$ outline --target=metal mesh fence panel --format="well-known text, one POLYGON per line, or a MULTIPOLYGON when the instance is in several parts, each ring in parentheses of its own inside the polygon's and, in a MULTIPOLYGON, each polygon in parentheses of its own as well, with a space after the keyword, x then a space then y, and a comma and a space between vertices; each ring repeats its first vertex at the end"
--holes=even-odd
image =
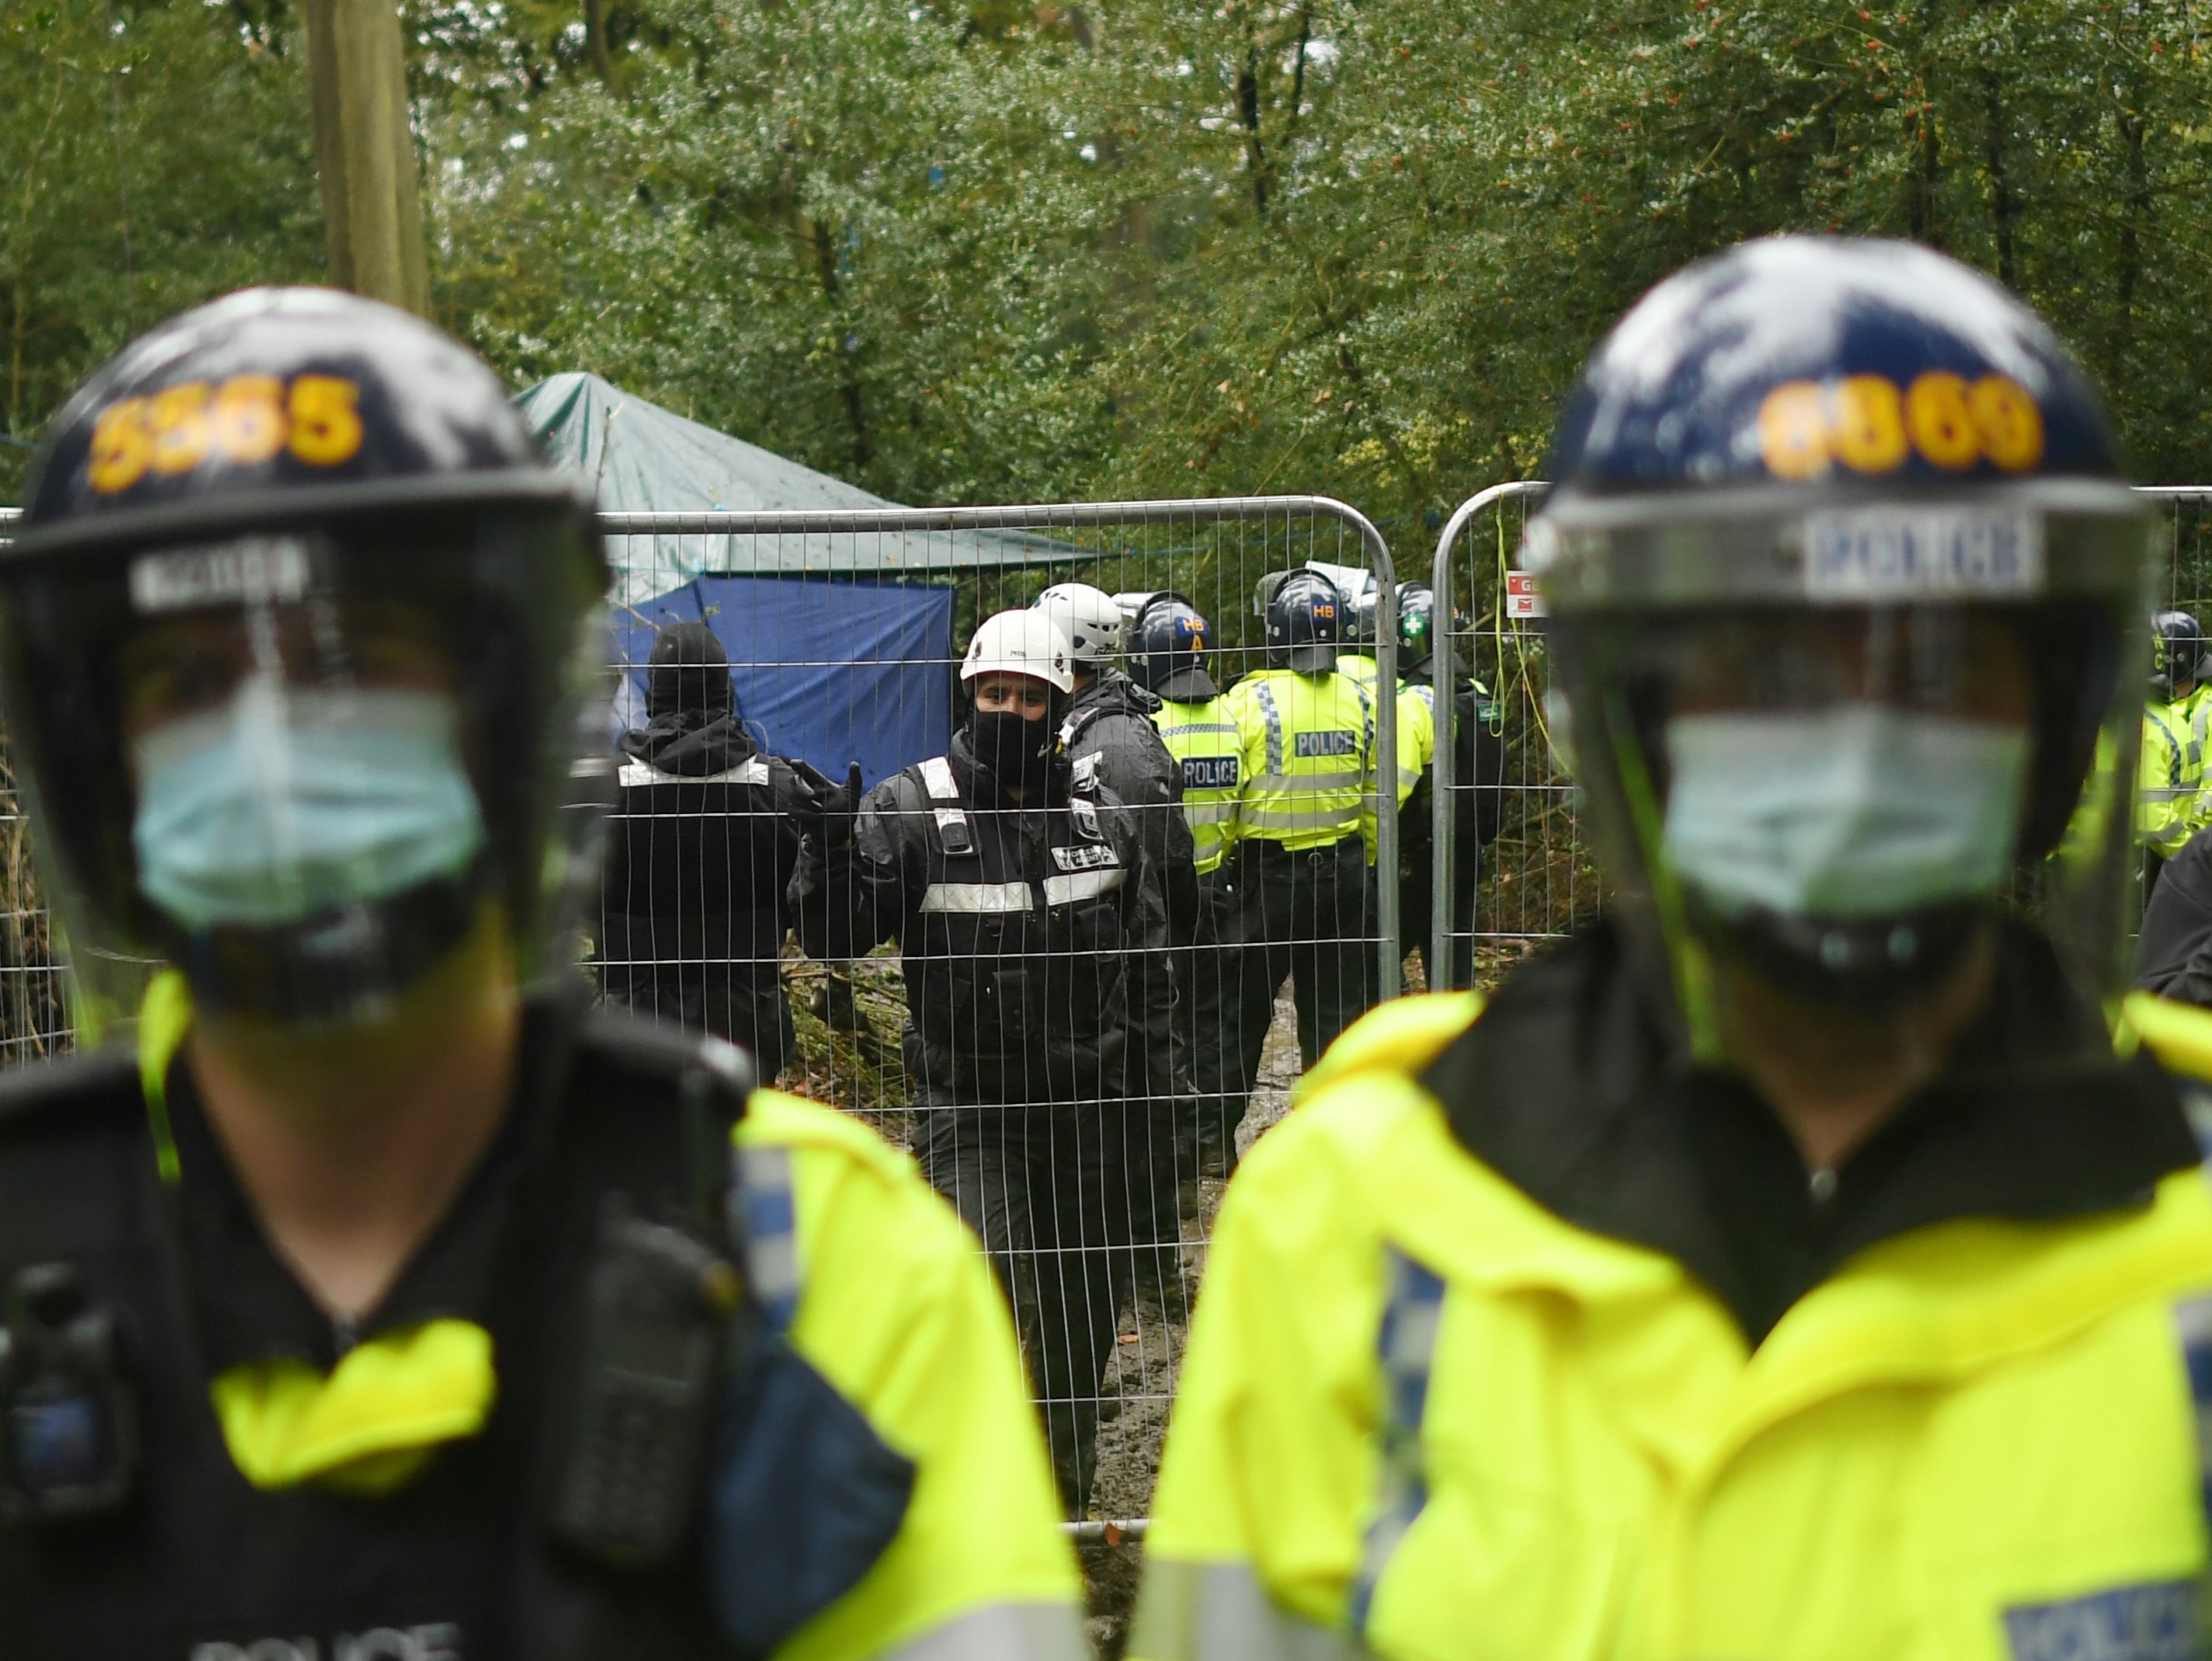
MULTIPOLYGON (((970 792, 959 664, 977 624, 1065 582, 1115 595, 1125 614, 1162 590, 1182 596, 1207 618, 1213 678, 1220 686, 1264 665, 1263 578, 1310 563, 1376 597, 1376 684, 1395 684, 1393 572, 1380 534, 1351 508, 1316 497, 936 510, 605 517, 615 574, 617 695, 610 729, 623 788, 591 960, 608 996, 718 1031, 755 1050, 786 1087, 859 1113, 916 1159, 983 1240, 1012 1302, 1066 1502, 1074 1512, 1133 1518, 1146 1506, 1192 1294, 1237 1120, 1247 1141, 1285 1105, 1286 1035, 1273 1030, 1287 967, 1294 1008, 1330 989, 1312 952, 1224 952, 1213 936, 1222 879, 1207 882, 1196 937, 1140 900, 1112 919, 1079 897, 1097 845, 1036 849, 1079 868, 1043 877, 1041 908, 1000 841, 1003 798, 970 792), (664 630, 703 621, 726 648, 738 740, 684 761, 678 673, 649 661, 664 630), (784 761, 841 782, 856 761, 872 793, 858 847, 842 867, 793 846, 784 761), (777 910, 777 891, 797 872, 790 915, 777 910)), ((1140 693, 1068 741, 1072 757, 1103 746, 1099 782, 1125 799, 1119 816, 1146 861, 1168 859, 1182 809, 1121 777, 1129 738, 1107 739, 1109 719, 1145 722, 1140 693)), ((1396 990, 1395 891, 1369 879, 1364 906, 1327 919, 1354 964, 1340 1019, 1396 990)), ((1378 869, 1395 868, 1395 814, 1389 786, 1369 796, 1378 869)), ((1395 758, 1395 705, 1371 700, 1372 753, 1395 758)))
MULTIPOLYGON (((1208 618, 1214 678, 1223 686, 1264 664, 1261 579, 1311 563, 1376 598, 1375 684, 1395 683, 1395 576, 1382 536, 1354 510, 1325 498, 1283 498, 872 512, 604 516, 614 567, 611 703, 599 710, 623 803, 608 824, 609 871, 586 934, 587 967, 608 998, 737 1037, 761 1052, 785 1086, 854 1111, 916 1154, 988 1240, 1023 1319, 1031 1370, 1073 1506, 1108 1518, 1139 1516, 1147 1503, 1190 1299, 1224 1173, 1204 1174, 1187 1073, 1133 1068, 1075 1100, 1043 1086, 994 1102, 927 1087, 913 1039, 902 940, 810 959, 785 916, 749 903, 763 869, 777 889, 792 865, 784 803, 746 782, 801 760, 836 780, 861 759, 866 784, 945 751, 961 711, 958 661, 976 623, 1062 581, 1087 582, 1126 601, 1173 589, 1208 618), (725 645, 737 742, 708 765, 633 739, 653 725, 653 645, 666 625, 702 621, 725 645)), ((10 774, 0 774, 7 891, 0 909, 0 1061, 66 1049, 75 1038, 46 906, 28 860, 28 829, 10 774)), ((1237 1096, 1244 1144, 1281 1113, 1301 1062, 1291 1019, 1274 1022, 1279 973, 1258 1003, 1257 1074, 1237 1096)), ((1375 883, 1367 905, 1338 924, 1364 969, 1358 1006, 1399 989, 1395 885, 1375 883)), ((1376 868, 1395 864, 1395 705, 1376 698, 1369 736, 1385 775, 1366 798, 1376 868)), ((1074 1031, 1099 1025, 1070 977, 1048 985, 1044 1015, 1074 1031)), ((1144 844, 1172 805, 1135 802, 1127 810, 1144 844)), ((1006 1040, 1004 1026, 973 1022, 955 1037, 981 1050, 1006 1040)), ((1119 960, 1144 953, 1069 940, 1062 957, 1119 960)), ((1170 1042, 1182 1050, 1202 1038, 1186 1005, 1170 1042)), ((1183 988, 1201 946, 1165 953, 1183 988)), ((1305 977, 1293 966, 1285 1017, 1305 977)))
MULTIPOLYGON (((0 745, 0 1066, 37 1058, 69 1048, 75 1037, 52 920, 32 862, 29 824, 10 757, 0 745)), ((0 508, 0 541, 4 541, 19 509, 0 508)))
POLYGON ((2160 608, 2188 611, 2202 623, 2212 623, 2212 486, 2144 486, 2142 493, 2157 500, 2163 512, 2164 529, 2160 608))
POLYGON ((1542 624, 1531 592, 1515 581, 1514 563, 1527 517, 1540 506, 1547 486, 1540 481, 1516 481, 1489 488, 1469 498, 1450 516, 1439 538, 1431 574, 1438 619, 1436 681, 1440 688, 1455 675, 1473 679, 1473 698, 1437 699, 1438 739, 1431 808, 1436 868, 1431 916, 1407 928, 1425 928, 1435 960, 1452 964, 1454 983, 1486 984, 1542 939, 1560 935, 1596 915, 1601 904, 1599 876, 1578 828, 1572 784, 1553 745, 1544 703, 1549 679, 1542 624), (1447 742, 1447 703, 1455 721, 1480 727, 1472 741, 1447 742))

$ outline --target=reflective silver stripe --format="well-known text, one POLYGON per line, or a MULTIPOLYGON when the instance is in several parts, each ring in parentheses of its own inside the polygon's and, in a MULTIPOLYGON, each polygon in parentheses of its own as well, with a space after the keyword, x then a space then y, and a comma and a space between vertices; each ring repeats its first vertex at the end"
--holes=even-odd
POLYGON ((1262 775, 1250 782, 1254 789, 1310 794, 1323 789, 1337 788, 1358 789, 1368 776, 1358 770, 1285 775, 1277 774, 1262 775))
POLYGON ((939 883, 929 885, 924 894, 920 910, 924 913, 965 914, 1025 912, 1031 909, 1035 900, 1030 885, 1021 882, 988 884, 939 883))
POLYGON ((1186 821, 1194 830, 1204 826, 1222 823, 1234 817, 1236 805, 1233 799, 1216 801, 1192 802, 1187 795, 1183 806, 1186 821))
POLYGON ((1147 1564, 1127 1652, 1131 1661, 1358 1661, 1370 1653, 1359 1640, 1284 1611, 1267 1593, 1250 1566, 1243 1562, 1201 1563, 1152 1556, 1147 1564))
POLYGON ((1434 688, 1427 684, 1419 684, 1409 689, 1428 709, 1432 715, 1434 712, 1434 688))
POLYGON ((1234 722, 1202 722, 1185 725, 1167 725, 1158 729, 1164 740, 1187 735, 1208 734, 1236 736, 1240 731, 1234 722))
POLYGON ((634 760, 623 764, 617 773, 618 783, 625 787, 638 788, 660 784, 730 784, 758 785, 769 783, 769 773, 766 757, 757 756, 735 768, 711 775, 684 775, 667 772, 644 762, 634 760))
POLYGON ((1280 775, 1283 766, 1283 733, 1281 718, 1270 686, 1262 681, 1256 689, 1265 726, 1267 770, 1270 775, 1280 775))
POLYGON ((945 756, 937 756, 921 762, 919 768, 925 785, 933 798, 939 800, 957 802, 960 798, 957 781, 945 756))
POLYGON ((791 1155, 787 1148, 750 1146, 735 1149, 737 1201, 742 1210, 746 1275, 756 1300, 769 1325, 777 1331, 787 1331, 795 1316, 801 1286, 796 1247, 795 1199, 791 1155))
POLYGON ((1047 876, 1043 884, 1046 903, 1049 905, 1059 905, 1112 891, 1123 885, 1127 876, 1126 869, 1114 868, 1085 871, 1047 876))
POLYGON ((968 1611, 904 1644, 878 1653, 878 1661, 1089 1661, 1090 1652, 1073 1605, 1066 1603, 1009 1603, 986 1606, 968 1611))
POLYGON ((1356 824, 1358 810, 1357 803, 1331 810, 1289 810, 1246 804, 1243 816, 1245 821, 1257 827, 1290 829, 1322 825, 1341 825, 1348 830, 1356 824))

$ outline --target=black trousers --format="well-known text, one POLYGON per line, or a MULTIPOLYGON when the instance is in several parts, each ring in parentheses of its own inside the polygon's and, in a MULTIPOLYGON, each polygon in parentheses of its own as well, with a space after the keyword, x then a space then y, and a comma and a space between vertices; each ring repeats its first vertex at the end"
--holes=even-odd
POLYGON ((1011 1304, 1035 1396, 1038 1398, 1061 1500, 1070 1516, 1083 1515, 1095 1470, 1100 1386, 1116 1354, 1118 1315, 1133 1299, 1151 1293, 1172 1310, 1180 1288, 1151 1281, 1169 1273, 1163 1241, 1175 1238, 1173 1165, 1172 1104, 1109 1101, 1024 1107, 918 1104, 913 1147, 928 1179, 980 1237, 1011 1304))
POLYGON ((1376 995, 1374 888, 1361 837, 1354 835, 1330 846, 1292 852, 1269 842, 1241 842, 1224 865, 1218 918, 1218 950, 1194 972, 1190 1038, 1196 1087, 1214 1144, 1230 1150, 1255 1083, 1277 997, 1286 978, 1292 981, 1302 1065, 1310 1069, 1340 1033, 1374 1004, 1376 995))
POLYGON ((1429 991, 1465 989, 1473 984, 1473 938, 1464 932, 1472 928, 1474 898, 1480 879, 1481 852, 1479 843, 1467 843, 1455 850, 1452 903, 1449 914, 1454 934, 1449 951, 1449 977, 1441 978, 1431 961, 1431 910, 1434 885, 1434 851, 1431 841, 1425 837, 1405 846, 1401 861, 1399 923, 1408 955, 1419 952, 1429 991))

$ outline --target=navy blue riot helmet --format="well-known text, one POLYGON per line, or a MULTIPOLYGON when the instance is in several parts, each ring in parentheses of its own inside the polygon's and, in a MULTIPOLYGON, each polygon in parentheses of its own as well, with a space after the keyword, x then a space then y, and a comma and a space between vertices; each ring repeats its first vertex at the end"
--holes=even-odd
POLYGON ((1127 649, 1128 672, 1139 684, 1173 703, 1200 703, 1218 696, 1218 688, 1205 666, 1211 634, 1206 618, 1185 596, 1173 591, 1163 591, 1148 599, 1136 618, 1127 649))
POLYGON ((2152 688, 2163 697, 2174 697, 2177 681, 2201 681, 2212 678, 2212 652, 2208 651, 2203 628, 2193 615, 2185 611, 2166 611, 2152 618, 2152 688))
POLYGON ((1266 612, 1266 656, 1270 667, 1289 668, 1301 674, 1321 674, 1334 669, 1344 630, 1344 599, 1336 585, 1322 574, 1300 569, 1288 573, 1268 597, 1266 612))
POLYGON ((1957 262, 1911 244, 1791 236, 1747 244, 1688 267, 1648 294, 1593 352, 1560 419, 1549 472, 1553 488, 1521 552, 1549 605, 1556 676, 1595 834, 1638 919, 1660 931, 1676 1005, 1701 1050, 1719 1043, 1702 1012, 1715 968, 1733 960, 1808 999, 1877 1013, 1942 980, 2023 891, 2041 897, 2039 925, 2085 990, 2112 985, 2127 866, 2150 521, 2126 482, 2098 398, 2050 330, 2002 287, 1957 262))
POLYGON ((599 686, 607 565, 586 492, 546 462, 496 374, 462 344, 398 308, 324 289, 261 289, 233 295, 159 325, 102 367, 56 417, 33 464, 20 534, 0 552, 0 654, 9 732, 40 835, 40 855, 78 963, 160 958, 184 970, 200 1008, 314 1026, 373 1018, 467 938, 504 940, 524 976, 550 970, 571 946, 563 909, 595 887, 593 818, 574 776, 603 746, 581 713, 599 686))

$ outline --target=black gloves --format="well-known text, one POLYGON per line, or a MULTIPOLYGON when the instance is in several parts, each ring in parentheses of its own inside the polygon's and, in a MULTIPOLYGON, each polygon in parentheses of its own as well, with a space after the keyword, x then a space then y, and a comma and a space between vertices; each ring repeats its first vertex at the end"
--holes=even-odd
POLYGON ((824 850, 840 850, 850 846, 864 789, 861 765, 856 761, 850 764, 847 782, 841 787, 803 759, 792 763, 805 794, 793 806, 792 816, 805 831, 816 837, 824 850))

